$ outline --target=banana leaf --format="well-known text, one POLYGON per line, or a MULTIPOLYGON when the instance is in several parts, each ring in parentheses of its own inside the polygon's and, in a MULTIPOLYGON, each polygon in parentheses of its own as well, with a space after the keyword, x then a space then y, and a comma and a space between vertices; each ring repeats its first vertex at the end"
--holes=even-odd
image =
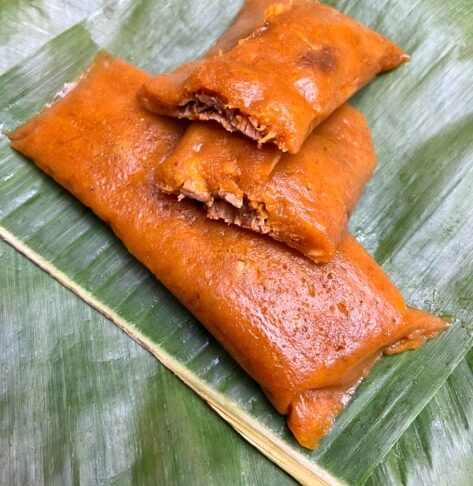
MULTIPOLYGON (((112 476, 114 484, 192 484, 221 485, 292 484, 291 480, 243 441, 237 441, 229 429, 186 387, 139 346, 111 325, 108 320, 79 300, 4 243, 0 242, 0 289, 0 319, 2 323, 0 363, 3 381, 0 386, 0 467, 0 484, 33 484, 41 476, 48 485, 55 476, 61 484, 71 483, 77 477, 85 484, 104 484, 112 476)), ((473 353, 470 352, 420 415, 409 428, 368 482, 368 486, 432 484, 470 486, 472 474, 473 435, 469 432, 473 422, 473 407, 471 401, 473 390, 473 353)))
POLYGON ((100 314, 71 293, 6 244, 0 241, 0 289, 0 320, 2 327, 0 340, 0 485, 126 484, 151 485, 211 485, 276 484, 281 486, 293 484, 290 478, 242 439, 187 387, 153 357, 100 314))
MULTIPOLYGON (((106 0, 89 0, 85 1, 63 0, 52 1, 48 0, 35 0, 34 2, 26 0, 0 0, 0 11, 1 15, 0 30, 0 44, 1 48, 0 65, 0 74, 20 61, 50 39, 79 22, 97 10, 106 6, 106 0)), ((108 11, 113 3, 109 2, 108 11)))
POLYGON ((390 485, 403 485, 414 486, 426 484, 435 484, 445 486, 470 486, 473 478, 473 435, 471 431, 473 424, 473 352, 470 351, 467 356, 454 371, 447 381, 396 444, 382 463, 373 473, 367 482, 367 486, 390 485))
MULTIPOLYGON (((380 167, 352 221, 352 230, 389 272, 413 305, 454 318, 450 331, 418 351, 382 360, 316 453, 301 450, 288 435, 282 418, 275 414, 258 389, 178 303, 131 258, 103 224, 17 154, 13 153, 4 139, 0 141, 0 224, 3 237, 91 304, 102 311, 155 354, 214 407, 257 447, 301 481, 310 482, 317 477, 334 484, 343 480, 352 484, 363 483, 441 386, 471 346, 472 286, 471 258, 473 249, 471 222, 472 154, 468 146, 472 130, 470 82, 473 70, 469 48, 473 10, 466 2, 454 1, 447 5, 431 0, 418 3, 413 16, 409 2, 378 1, 367 6, 361 2, 335 2, 336 6, 384 32, 414 55, 411 64, 377 80, 353 100, 369 117, 379 155, 380 167)), ((1 102, 0 117, 6 129, 12 128, 36 113, 61 87, 64 82, 75 78, 102 46, 152 72, 163 71, 204 52, 226 26, 238 8, 239 2, 143 2, 117 2, 111 15, 99 13, 58 36, 31 57, 0 77, 1 102)), ((395 463, 389 459, 376 473, 388 477, 395 463)))

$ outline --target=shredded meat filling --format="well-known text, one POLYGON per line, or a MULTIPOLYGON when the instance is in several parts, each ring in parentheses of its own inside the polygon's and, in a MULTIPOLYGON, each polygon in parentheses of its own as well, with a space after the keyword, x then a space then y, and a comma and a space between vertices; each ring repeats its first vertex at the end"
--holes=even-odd
MULTIPOLYGON (((234 224, 247 229, 263 234, 271 233, 272 229, 268 223, 268 219, 269 215, 264 202, 253 201, 243 194, 236 194, 220 190, 216 194, 206 189, 198 188, 194 182, 187 180, 181 187, 178 196, 178 200, 182 200, 186 197, 193 199, 205 204, 207 208, 207 215, 210 219, 217 220, 222 220, 229 224, 234 224)), ((160 188, 165 192, 171 194, 175 193, 164 188, 160 188)))
POLYGON ((239 109, 230 108, 217 98, 212 96, 201 93, 196 93, 193 99, 178 107, 178 116, 186 119, 207 121, 212 120, 216 121, 221 124, 224 128, 231 132, 238 131, 259 143, 264 143, 275 138, 275 134, 269 131, 265 125, 261 125, 255 117, 242 114, 239 109))
POLYGON ((229 224, 235 224, 241 227, 246 228, 259 233, 266 234, 270 233, 271 229, 267 222, 268 216, 264 203, 249 201, 246 197, 242 205, 239 209, 221 198, 214 200, 212 205, 208 207, 207 216, 211 219, 217 220, 222 220, 229 224))

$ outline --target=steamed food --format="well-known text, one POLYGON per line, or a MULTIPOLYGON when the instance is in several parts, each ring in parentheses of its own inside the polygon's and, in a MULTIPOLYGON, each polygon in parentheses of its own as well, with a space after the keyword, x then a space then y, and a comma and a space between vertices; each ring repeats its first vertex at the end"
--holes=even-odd
POLYGON ((180 67, 177 72, 156 76, 146 83, 140 93, 140 99, 147 108, 155 113, 194 120, 214 120, 230 131, 237 131, 262 144, 268 142, 274 143, 283 151, 297 153, 313 129, 379 73, 391 70, 408 58, 400 48, 379 34, 328 6, 312 0, 294 0, 285 2, 276 2, 266 9, 264 21, 251 33, 226 52, 180 67))
POLYGON ((186 128, 179 120, 153 115, 141 107, 136 98, 137 89, 151 79, 149 75, 110 55, 102 54, 71 91, 10 135, 12 146, 24 154, 109 224, 131 253, 147 267, 203 324, 262 388, 278 412, 287 415, 290 428, 302 446, 314 447, 346 405, 359 383, 382 353, 393 353, 417 347, 445 327, 441 319, 406 306, 402 296, 377 264, 348 233, 341 240, 338 250, 330 262, 319 266, 292 249, 268 237, 210 220, 198 206, 188 199, 180 202, 158 190, 155 183, 156 169, 176 148, 186 128))

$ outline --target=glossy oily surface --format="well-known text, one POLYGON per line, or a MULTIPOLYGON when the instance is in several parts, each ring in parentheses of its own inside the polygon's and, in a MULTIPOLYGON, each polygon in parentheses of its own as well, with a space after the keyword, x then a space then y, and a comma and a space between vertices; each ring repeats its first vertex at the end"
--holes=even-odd
MULTIPOLYGON (((443 327, 443 321, 431 316, 421 321, 412 319, 402 297, 378 266, 351 236, 346 237, 337 256, 327 265, 317 266, 271 240, 210 221, 191 204, 178 203, 157 192, 152 181, 154 163, 168 154, 182 134, 182 126, 175 121, 146 114, 135 102, 134 91, 148 75, 121 61, 102 54, 83 80, 62 99, 16 131, 11 136, 13 146, 36 161, 37 165, 68 189, 110 225, 132 254, 150 269, 223 345, 238 362, 262 387, 278 411, 297 415, 297 406, 289 410, 292 401, 305 392, 333 386, 352 387, 364 373, 368 362, 376 357, 384 348, 417 332, 429 336, 443 327)), ((304 445, 313 446, 318 437, 311 437, 304 445)), ((313 416, 318 422, 327 415, 313 416)))
POLYGON ((237 134, 231 135, 214 122, 193 122, 189 126, 171 154, 156 169, 156 176, 155 180, 158 187, 165 192, 186 196, 212 206, 215 198, 223 198, 237 207, 241 207, 245 195, 244 191, 254 183, 263 184, 268 179, 282 157, 282 153, 275 146, 266 146, 259 150, 253 142, 242 135, 237 134))
POLYGON ((310 132, 353 94, 381 72, 395 68, 408 57, 398 47, 379 34, 328 6, 311 0, 297 0, 286 3, 276 3, 266 10, 265 21, 250 35, 242 40, 233 48, 219 56, 194 63, 184 77, 170 75, 158 76, 147 83, 141 93, 142 102, 149 109, 158 113, 186 118, 218 121, 229 131, 239 131, 260 142, 274 142, 281 150, 297 153, 310 132))
MULTIPOLYGON (((219 57, 225 52, 231 49, 239 42, 241 38, 250 35, 258 25, 264 21, 266 9, 275 2, 273 0, 245 0, 235 19, 225 32, 221 35, 213 46, 204 54, 204 59, 208 59, 219 57)), ((168 103, 175 104, 179 103, 182 98, 185 94, 184 88, 186 82, 192 74, 195 68, 199 65, 199 61, 193 61, 179 65, 175 70, 160 75, 158 86, 162 96, 166 99, 168 103)), ((140 95, 140 99, 143 105, 150 107, 146 97, 140 95)))
MULTIPOLYGON (((378 463, 384 464, 371 484, 401 485, 434 484, 470 485, 471 474, 471 389, 469 365, 459 366, 447 385, 439 388, 470 346, 468 326, 472 321, 471 272, 472 241, 471 100, 469 87, 472 73, 470 59, 472 4, 464 0, 420 0, 412 16, 412 1, 377 0, 369 3, 339 0, 330 4, 390 37, 412 54, 412 63, 378 79, 352 101, 369 119, 379 158, 375 175, 351 220, 351 229, 392 278, 411 304, 439 315, 455 316, 451 329, 414 352, 381 358, 316 451, 310 452, 298 447, 279 417, 257 387, 203 328, 127 251, 104 223, 1 138, 0 153, 0 235, 8 231, 43 260, 28 255, 44 270, 59 269, 74 282, 75 290, 49 294, 51 276, 31 264, 35 278, 20 265, 27 257, 2 258, 1 275, 11 275, 10 294, 1 293, 1 299, 15 298, 16 307, 2 306, 5 318, 0 346, 3 359, 2 397, 1 470, 2 483, 25 477, 24 483, 86 481, 95 476, 102 483, 132 477, 141 484, 286 484, 273 470, 258 468, 266 462, 237 435, 212 410, 202 416, 205 402, 176 392, 186 389, 177 377, 170 375, 162 386, 151 379, 162 366, 148 354, 149 380, 143 377, 136 353, 118 353, 122 345, 138 351, 137 344, 125 336, 118 342, 115 324, 92 311, 84 324, 72 302, 85 310, 89 307, 78 298, 86 291, 94 295, 94 306, 104 313, 111 308, 128 321, 132 337, 138 328, 156 348, 153 354, 162 360, 159 350, 166 350, 183 363, 191 376, 202 377, 228 405, 248 412, 265 430, 266 437, 279 437, 278 448, 300 459, 299 470, 318 464, 349 485, 362 485, 378 463), (230 432, 231 443, 222 443, 219 424, 230 432), (109 347, 100 339, 102 329, 109 337, 109 347), (95 392, 82 385, 97 383, 95 392), (54 303, 57 320, 49 314, 54 303)), ((68 82, 86 68, 98 47, 87 43, 88 33, 103 47, 151 72, 162 72, 203 54, 230 22, 241 1, 204 0, 198 2, 158 0, 126 1, 103 17, 113 29, 101 27, 98 41, 95 27, 80 24, 48 44, 1 78, 1 118, 10 131, 36 114, 68 82)), ((264 452, 301 481, 301 476, 284 461, 264 452)), ((250 441, 259 447, 260 441, 252 435, 250 441)))
POLYGON ((156 168, 156 184, 166 192, 190 197, 206 203, 209 218, 223 220, 270 236, 298 250, 315 262, 327 262, 333 257, 346 229, 348 218, 375 166, 375 154, 366 120, 361 113, 345 104, 311 134, 298 154, 282 154, 270 143, 258 149, 255 143, 242 135, 229 133, 213 122, 193 122, 172 153, 156 168))

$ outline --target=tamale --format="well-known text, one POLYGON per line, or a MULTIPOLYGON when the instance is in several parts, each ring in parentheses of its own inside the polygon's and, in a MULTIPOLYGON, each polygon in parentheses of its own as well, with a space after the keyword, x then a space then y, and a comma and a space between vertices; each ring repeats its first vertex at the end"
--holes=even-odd
POLYGON ((289 248, 263 236, 210 220, 191 201, 179 202, 157 190, 154 181, 154 167, 173 151, 185 129, 178 121, 153 115, 140 108, 135 96, 137 88, 149 79, 149 75, 109 55, 102 54, 69 92, 10 135, 12 146, 27 156, 110 225, 132 254, 146 266, 207 328, 249 374, 258 382, 278 411, 288 415, 289 424, 299 442, 306 447, 314 447, 343 408, 356 386, 383 351, 394 352, 419 345, 445 327, 441 319, 407 307, 401 295, 376 263, 350 235, 344 238, 336 255, 327 265, 316 265, 289 248))
POLYGON ((379 73, 393 69, 408 57, 394 44, 379 34, 328 6, 311 0, 294 0, 286 3, 275 3, 266 10, 265 19, 250 35, 241 40, 232 48, 219 56, 212 56, 184 68, 185 75, 158 75, 146 83, 139 95, 144 106, 155 113, 196 120, 216 120, 228 130, 241 132, 260 143, 273 142, 282 150, 297 153, 312 130, 350 97, 379 73))
POLYGON ((298 154, 282 154, 276 147, 267 145, 259 151, 253 142, 242 135, 229 133, 213 122, 194 122, 188 129, 171 155, 156 168, 156 184, 165 192, 193 198, 205 203, 209 218, 223 220, 270 236, 296 249, 316 262, 327 262, 333 257, 346 229, 348 218, 375 166, 375 155, 367 123, 363 115, 348 105, 343 105, 311 134, 298 154))

